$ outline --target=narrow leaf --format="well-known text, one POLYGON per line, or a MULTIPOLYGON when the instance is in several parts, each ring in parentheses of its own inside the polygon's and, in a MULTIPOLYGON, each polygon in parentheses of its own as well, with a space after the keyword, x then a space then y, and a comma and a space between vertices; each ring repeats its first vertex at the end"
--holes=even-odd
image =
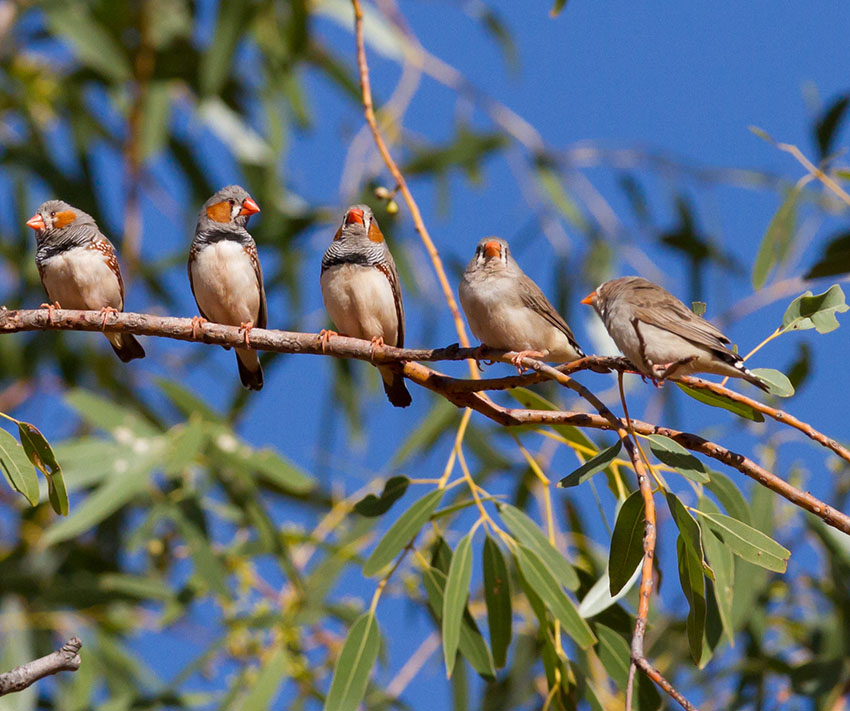
POLYGON ((369 494, 354 505, 354 510, 362 516, 371 517, 381 516, 389 510, 393 504, 405 494, 409 485, 410 481, 406 476, 394 476, 387 480, 384 485, 382 493, 379 498, 373 494, 369 494))
POLYGON ((557 580, 535 551, 521 544, 517 548, 517 562, 530 586, 534 589, 549 609, 561 623, 565 631, 583 650, 596 642, 596 638, 588 624, 579 615, 575 605, 566 594, 557 580))
POLYGON ((764 422, 764 416, 759 412, 747 405, 730 399, 729 398, 711 391, 693 388, 687 386, 681 383, 675 382, 676 385, 689 396, 705 404, 727 410, 746 419, 757 422, 764 422))
POLYGON ((498 668, 505 667, 507 652, 512 636, 512 611, 510 579, 505 559, 498 544, 488 535, 485 539, 483 550, 483 571, 484 595, 487 609, 490 640, 494 664, 498 668))
POLYGON ((703 463, 676 441, 661 435, 649 435, 650 448, 656 457, 665 464, 674 468, 680 473, 687 478, 700 483, 706 483, 710 480, 708 473, 703 463))
POLYGON ((447 678, 451 677, 457 655, 458 646, 463 615, 468 595, 471 578, 472 562, 472 534, 470 533, 461 539, 452 558, 448 573, 444 595, 442 621, 443 650, 447 673, 447 678))
POLYGON ((645 518, 645 503, 639 490, 632 493, 621 506, 614 527, 608 564, 609 590, 611 595, 617 595, 631 578, 643 559, 644 554, 643 541, 645 518))
POLYGON ((584 619, 592 618, 607 609, 626 596, 640 577, 641 567, 639 564, 633 571, 631 576, 615 595, 610 592, 611 585, 607 569, 603 574, 591 587, 578 606, 578 613, 584 619))
POLYGON ((850 231, 845 230, 833 236, 827 245, 819 261, 805 274, 804 279, 814 279, 829 276, 842 275, 850 272, 850 231))
POLYGON ((751 523, 750 507, 744 495, 731 479, 721 472, 711 471, 711 481, 707 485, 708 490, 716 496, 729 515, 746 523, 751 523))
POLYGON ((555 17, 561 13, 566 4, 566 0, 555 0, 554 4, 550 12, 550 17, 555 17))
POLYGON ((39 495, 38 478, 34 468, 24 449, 10 433, 4 429, 0 428, 0 465, 13 488, 25 497, 32 506, 36 506, 39 502, 39 495))
POLYGON ((52 507, 57 514, 67 515, 69 511, 69 503, 62 470, 50 445, 44 436, 34 425, 24 422, 18 422, 19 438, 24 451, 30 462, 40 471, 44 474, 48 485, 49 499, 52 507))
POLYGON ((790 551, 785 548, 764 533, 734 518, 721 514, 702 513, 701 516, 710 528, 721 537, 723 541, 732 551, 736 555, 747 561, 776 572, 785 572, 790 551))
POLYGON ((615 444, 593 456, 572 473, 563 478, 558 482, 558 486, 565 488, 577 486, 608 466, 616 457, 622 446, 622 440, 618 440, 615 444))
POLYGON ((695 557, 703 563, 703 571, 713 580, 713 572, 704 562, 704 557, 701 540, 701 530, 699 524, 682 503, 672 492, 667 492, 665 496, 672 516, 684 541, 695 557))
POLYGON ((438 505, 444 493, 444 489, 435 489, 422 497, 411 505, 390 528, 379 542, 363 566, 363 575, 370 577, 377 575, 385 565, 389 564, 413 538, 427 521, 438 505))
POLYGON ((287 670, 289 665, 287 652, 283 649, 277 649, 263 664, 257 677, 249 688, 248 693, 239 706, 240 711, 265 711, 273 707, 273 703, 281 684, 286 677, 287 670))
POLYGON ((250 5, 239 2, 219 2, 218 7, 218 16, 214 36, 201 60, 199 71, 201 90, 204 95, 218 94, 228 78, 236 49, 239 41, 250 18, 250 5))
MULTIPOLYGON (((734 597, 734 558, 731 551, 714 533, 710 528, 706 527, 702 539, 705 555, 715 574, 715 580, 712 587, 722 627, 729 641, 730 645, 734 645, 733 603, 734 597)), ((716 507, 707 497, 700 497, 699 509, 709 513, 716 512, 716 507)))
POLYGON ((330 689, 324 705, 324 711, 356 711, 365 694, 372 669, 378 656, 380 644, 380 634, 376 618, 372 611, 367 611, 360 616, 351 627, 335 666, 330 689))
POLYGON ((695 662, 699 663, 702 656, 703 635, 705 630, 706 614, 705 582, 701 560, 695 556, 693 552, 680 535, 677 539, 678 568, 681 587, 689 604, 689 611, 686 624, 689 647, 691 655, 695 662))
POLYGON ((752 271, 752 283, 755 290, 760 290, 764 285, 770 273, 774 267, 782 262, 787 253, 792 240, 796 222, 797 204, 801 188, 796 187, 788 191, 786 197, 769 224, 761 243, 752 271))
POLYGON ((499 511, 508 528, 517 540, 534 551, 546 565, 559 583, 571 590, 576 590, 579 585, 578 576, 573 567, 560 552, 553 546, 534 521, 519 509, 508 504, 498 504, 499 511))
MULTIPOLYGON (((608 674, 621 691, 626 691, 630 661, 630 651, 628 642, 617 632, 607 626, 599 624, 595 628, 599 639, 596 651, 603 666, 608 674)), ((662 700, 655 686, 648 678, 641 674, 637 674, 634 681, 637 685, 638 710, 643 711, 655 711, 662 707, 662 700)))

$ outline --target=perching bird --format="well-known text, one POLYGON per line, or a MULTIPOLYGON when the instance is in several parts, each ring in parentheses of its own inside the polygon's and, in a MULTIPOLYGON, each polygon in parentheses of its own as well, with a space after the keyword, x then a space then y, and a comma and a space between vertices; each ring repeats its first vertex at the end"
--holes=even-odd
POLYGON ((719 329, 695 313, 678 299, 661 287, 640 277, 628 276, 604 283, 581 301, 596 309, 615 344, 640 372, 653 379, 696 373, 708 373, 731 377, 742 378, 765 391, 769 390, 768 386, 745 366, 742 358, 730 348, 731 342, 719 329))
MULTIPOLYGON (((356 205, 348 208, 331 244, 323 256, 321 271, 321 287, 324 304, 334 325, 343 335, 372 341, 376 346, 385 344, 400 347, 404 345, 404 312, 400 282, 393 258, 370 208, 365 205, 356 205)), ((405 385, 403 376, 386 367, 379 367, 385 391, 391 404, 397 407, 408 407, 411 403, 411 397, 405 385)), ((323 337, 327 338, 330 332, 324 332, 323 337)))
MULTIPOLYGON (((43 286, 51 303, 50 309, 58 307, 83 310, 102 310, 106 321, 108 313, 124 309, 124 287, 114 246, 99 230, 95 221, 90 215, 60 200, 50 200, 42 204, 26 224, 35 231, 37 244, 36 263, 43 286)), ((146 356, 142 346, 131 333, 107 333, 106 336, 118 357, 124 362, 146 356)))
MULTIPOLYGON (((232 185, 221 189, 208 199, 200 211, 188 261, 188 271, 191 288, 203 320, 244 328, 246 346, 250 346, 249 333, 252 327, 266 328, 267 310, 262 271, 255 242, 246 228, 249 217, 260 211, 258 205, 241 186, 232 185)), ((257 352, 244 347, 236 347, 236 355, 240 378, 243 386, 251 390, 260 390, 263 386, 263 373, 257 352)))
POLYGON ((569 326, 548 300, 536 283, 523 272, 511 255, 507 243, 501 239, 490 237, 483 239, 478 243, 475 254, 464 272, 459 288, 460 301, 473 334, 488 347, 518 352, 512 360, 519 369, 524 356, 532 356, 554 362, 569 363, 585 356, 579 347, 569 326))

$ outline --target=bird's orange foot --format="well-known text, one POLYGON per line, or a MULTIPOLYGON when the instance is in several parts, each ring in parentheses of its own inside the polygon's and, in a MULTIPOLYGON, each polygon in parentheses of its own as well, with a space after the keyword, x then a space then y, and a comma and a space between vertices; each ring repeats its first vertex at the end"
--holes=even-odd
POLYGON ((334 336, 340 335, 335 331, 326 329, 322 329, 319 333, 319 337, 323 354, 326 350, 329 343, 330 338, 334 336))
POLYGON ((100 309, 100 313, 102 314, 102 329, 104 329, 109 315, 113 313, 118 315, 119 311, 115 308, 110 306, 105 306, 100 309))
POLYGON ((43 309, 47 309, 48 313, 48 323, 53 324, 53 311, 57 309, 61 309, 61 306, 58 301, 54 301, 52 304, 46 303, 42 303, 39 308, 43 309))
POLYGON ((199 334, 198 331, 201 325, 209 322, 207 319, 201 316, 195 316, 191 318, 192 326, 192 334, 193 338, 197 338, 199 334))
POLYGON ((384 340, 382 336, 374 337, 371 340, 370 359, 374 361, 376 348, 384 346, 384 340))
POLYGON ((541 352, 532 350, 525 350, 516 353, 511 359, 511 363, 516 367, 521 376, 525 368, 522 364, 523 358, 530 357, 538 359, 544 358, 545 354, 541 352))
POLYGON ((240 328, 243 332, 243 336, 246 347, 250 348, 251 346, 249 336, 250 331, 254 328, 253 322, 251 321, 240 323, 240 328))

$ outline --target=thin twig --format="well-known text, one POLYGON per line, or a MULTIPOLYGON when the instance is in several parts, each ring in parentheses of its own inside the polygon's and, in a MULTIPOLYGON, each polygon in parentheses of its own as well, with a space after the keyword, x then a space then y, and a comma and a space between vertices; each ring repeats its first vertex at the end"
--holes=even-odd
POLYGON ((22 665, 8 672, 0 674, 0 696, 24 690, 37 681, 47 676, 64 671, 76 671, 81 663, 79 652, 82 646, 81 639, 74 637, 69 640, 58 650, 50 654, 22 665))

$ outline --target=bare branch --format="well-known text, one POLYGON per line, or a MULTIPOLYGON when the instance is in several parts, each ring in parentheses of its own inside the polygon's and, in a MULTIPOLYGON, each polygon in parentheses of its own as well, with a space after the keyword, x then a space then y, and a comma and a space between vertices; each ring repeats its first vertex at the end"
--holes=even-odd
POLYGON ((0 696, 24 690, 37 681, 47 676, 64 671, 76 671, 81 663, 79 652, 82 646, 81 639, 73 637, 58 650, 50 654, 27 663, 0 675, 0 696))

